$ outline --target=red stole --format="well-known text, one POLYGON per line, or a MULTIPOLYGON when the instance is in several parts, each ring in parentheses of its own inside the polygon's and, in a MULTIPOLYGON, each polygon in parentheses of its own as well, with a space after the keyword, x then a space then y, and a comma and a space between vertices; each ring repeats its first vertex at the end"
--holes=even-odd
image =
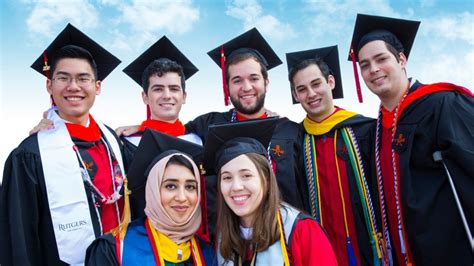
POLYGON ((178 118, 174 123, 163 122, 165 121, 153 120, 150 119, 148 120, 143 121, 139 128, 139 131, 144 131, 146 127, 175 137, 181 136, 185 134, 185 128, 184 126, 178 118))
MULTIPOLYGON (((238 112, 236 112, 236 120, 239 121, 243 121, 251 119, 249 118, 248 118, 238 112)), ((261 116, 256 119, 263 119, 268 117, 267 113, 266 112, 261 116)))
POLYGON ((96 122, 90 114, 89 116, 89 126, 87 127, 78 124, 74 124, 66 122, 65 124, 71 137, 79 139, 88 142, 99 141, 101 137, 101 133, 99 127, 96 122))
MULTIPOLYGON (((344 220, 344 216, 336 166, 335 156, 336 152, 334 148, 334 138, 327 135, 329 134, 333 135, 334 130, 322 137, 317 136, 316 147, 318 173, 320 189, 321 207, 321 215, 322 225, 326 231, 335 253, 339 265, 347 265, 348 261, 348 256, 346 244, 346 234, 344 220)), ((360 253, 351 202, 347 171, 352 169, 346 169, 346 162, 338 156, 337 158, 340 171, 341 184, 344 197, 344 201, 347 217, 348 228, 354 253, 358 262, 360 262, 360 253)))

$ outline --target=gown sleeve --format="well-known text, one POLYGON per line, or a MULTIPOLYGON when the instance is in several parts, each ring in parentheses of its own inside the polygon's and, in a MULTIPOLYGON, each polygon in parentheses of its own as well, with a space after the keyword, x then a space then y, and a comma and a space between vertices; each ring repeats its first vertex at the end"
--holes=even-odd
POLYGON ((311 219, 298 220, 291 237, 290 243, 290 249, 293 265, 303 266, 312 265, 337 265, 337 261, 331 245, 326 235, 318 223, 311 219))
POLYGON ((92 266, 119 266, 116 250, 115 239, 111 234, 107 234, 100 237, 93 241, 86 251, 85 265, 92 266))
MULTIPOLYGON (((437 145, 440 149, 445 163, 449 171, 459 195, 467 220, 474 221, 474 193, 472 193, 474 182, 474 98, 458 93, 450 93, 442 100, 436 134, 437 136, 437 145)), ((474 230, 474 223, 470 222, 471 230, 474 230)))
POLYGON ((442 102, 439 117, 437 134, 438 138, 438 144, 441 148, 444 159, 448 162, 448 167, 451 166, 454 172, 459 172, 460 175, 474 177, 474 146, 474 98, 461 94, 450 93, 442 102))
POLYGON ((11 152, 4 166, 3 183, 0 192, 0 265, 30 265, 41 264, 44 260, 44 246, 40 238, 41 232, 40 230, 42 197, 38 180, 38 176, 42 175, 42 168, 39 154, 28 152, 19 147, 11 152))

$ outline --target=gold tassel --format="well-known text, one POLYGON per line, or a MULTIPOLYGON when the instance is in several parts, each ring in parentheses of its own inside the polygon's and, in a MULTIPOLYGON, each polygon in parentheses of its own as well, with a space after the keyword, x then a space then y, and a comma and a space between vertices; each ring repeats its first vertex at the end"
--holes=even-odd
POLYGON ((131 192, 128 188, 128 180, 125 176, 123 185, 124 189, 124 204, 121 221, 120 225, 119 225, 115 228, 111 230, 112 235, 115 236, 118 234, 120 235, 120 239, 123 240, 125 236, 131 217, 130 210, 129 196, 131 192))

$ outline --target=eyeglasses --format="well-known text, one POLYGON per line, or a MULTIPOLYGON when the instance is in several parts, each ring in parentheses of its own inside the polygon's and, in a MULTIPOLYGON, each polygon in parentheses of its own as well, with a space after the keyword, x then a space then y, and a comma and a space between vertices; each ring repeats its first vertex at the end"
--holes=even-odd
POLYGON ((75 77, 61 75, 54 78, 52 79, 59 85, 65 85, 63 86, 69 85, 71 84, 74 79, 76 83, 76 84, 80 86, 86 86, 91 84, 95 79, 89 76, 81 76, 74 78, 75 77))

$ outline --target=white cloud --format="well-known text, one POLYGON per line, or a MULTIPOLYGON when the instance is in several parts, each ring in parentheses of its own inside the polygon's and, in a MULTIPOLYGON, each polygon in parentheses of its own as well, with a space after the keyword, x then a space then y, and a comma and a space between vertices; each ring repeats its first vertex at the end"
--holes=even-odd
POLYGON ((390 5, 389 0, 352 0, 348 1, 334 0, 307 0, 305 3, 305 8, 308 12, 305 18, 305 20, 311 21, 308 26, 311 33, 314 37, 321 37, 327 34, 347 36, 348 31, 352 34, 353 23, 355 23, 356 13, 360 13, 372 15, 395 17, 400 17, 390 5), (346 14, 354 14, 350 16, 346 14))
POLYGON ((474 89, 474 76, 471 74, 474 73, 474 49, 464 50, 462 52, 444 53, 432 53, 431 56, 424 56, 414 64, 412 69, 418 74, 413 77, 418 78, 424 83, 443 82, 448 82, 453 83, 467 87, 473 91, 474 89))
POLYGON ((86 0, 70 0, 64 1, 44 0, 42 1, 34 1, 30 3, 34 5, 30 14, 26 21, 29 31, 35 34, 39 34, 50 37, 56 34, 56 27, 59 25, 64 25, 68 22, 70 22, 75 26, 81 29, 97 27, 98 21, 98 12, 95 7, 86 0))
POLYGON ((124 2, 121 0, 99 0, 98 2, 101 4, 105 5, 114 6, 119 6, 124 2))
POLYGON ((236 0, 230 2, 227 6, 226 14, 230 16, 243 21, 245 30, 253 27, 257 27, 262 34, 269 37, 273 39, 280 40, 290 39, 296 36, 296 34, 290 24, 281 22, 275 17, 271 15, 265 15, 261 5, 257 1, 253 0, 236 0))
POLYGON ((118 29, 112 29, 111 32, 113 41, 111 43, 111 48, 114 49, 126 51, 130 51, 132 47, 131 48, 130 40, 123 32, 118 29))
POLYGON ((200 12, 198 8, 194 6, 191 0, 135 0, 130 4, 114 0, 101 0, 104 4, 113 5, 118 9, 120 15, 111 22, 122 30, 115 29, 111 30, 112 38, 112 47, 122 50, 129 51, 148 43, 155 41, 160 36, 167 33, 180 34, 186 33, 192 30, 193 26, 200 18, 200 12), (125 25, 129 26, 126 31, 121 25, 125 25))
POLYGON ((474 14, 467 12, 462 13, 443 17, 435 17, 422 21, 421 27, 423 30, 423 32, 426 36, 435 37, 435 39, 446 39, 452 41, 463 41, 469 43, 470 45, 474 45, 474 14))
POLYGON ((122 21, 130 24, 135 31, 141 33, 151 33, 165 30, 172 33, 182 34, 191 30, 194 23, 199 20, 200 14, 199 9, 193 6, 191 0, 165 0, 157 1, 135 0, 132 5, 125 5, 121 7, 122 13, 122 21))

